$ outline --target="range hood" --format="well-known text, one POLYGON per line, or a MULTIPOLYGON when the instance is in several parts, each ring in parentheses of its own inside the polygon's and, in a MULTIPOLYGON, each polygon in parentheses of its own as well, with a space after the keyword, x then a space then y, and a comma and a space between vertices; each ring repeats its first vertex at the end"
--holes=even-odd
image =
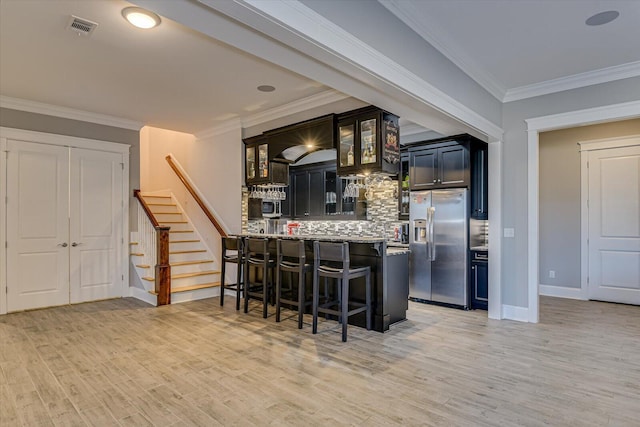
POLYGON ((330 114, 320 117, 275 129, 262 133, 266 138, 270 148, 270 152, 275 154, 271 160, 293 163, 315 151, 335 148, 335 114, 330 114))

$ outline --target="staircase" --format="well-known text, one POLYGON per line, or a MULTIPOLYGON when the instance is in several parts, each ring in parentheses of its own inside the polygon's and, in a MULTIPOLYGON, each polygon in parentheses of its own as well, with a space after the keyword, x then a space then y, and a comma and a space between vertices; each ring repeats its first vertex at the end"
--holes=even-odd
MULTIPOLYGON (((219 296, 220 288, 220 272, 216 267, 216 263, 212 254, 202 241, 199 235, 180 206, 171 194, 144 194, 142 197, 161 226, 167 226, 171 228, 169 234, 169 263, 171 267, 171 302, 176 303, 219 296)), ((131 261, 147 294, 142 296, 139 290, 135 296, 155 305, 154 281, 155 283, 154 270, 155 266, 150 262, 146 265, 144 251, 136 240, 138 234, 132 234, 131 251, 131 261)))

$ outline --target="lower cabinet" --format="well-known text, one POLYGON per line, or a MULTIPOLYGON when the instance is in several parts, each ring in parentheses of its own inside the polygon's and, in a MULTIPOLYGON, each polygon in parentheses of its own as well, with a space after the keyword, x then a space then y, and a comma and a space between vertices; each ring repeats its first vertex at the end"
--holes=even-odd
POLYGON ((471 262, 470 276, 471 292, 471 308, 487 310, 488 308, 488 260, 484 259, 480 260, 475 257, 479 253, 475 252, 471 262))

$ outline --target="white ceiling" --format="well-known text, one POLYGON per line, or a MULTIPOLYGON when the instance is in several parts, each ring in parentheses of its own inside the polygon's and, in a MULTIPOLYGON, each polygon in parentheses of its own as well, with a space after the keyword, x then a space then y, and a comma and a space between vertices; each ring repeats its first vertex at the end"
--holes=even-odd
POLYGON ((381 3, 499 99, 505 101, 609 80, 640 75, 640 0, 380 0, 381 3), (621 15, 611 23, 600 26, 587 26, 584 21, 595 13, 616 9, 621 15))
POLYGON ((285 69, 247 54, 167 19, 157 28, 145 31, 133 27, 122 18, 120 10, 132 4, 118 0, 101 1, 1 0, 0 8, 0 92, 3 96, 39 102, 122 118, 161 128, 196 133, 230 119, 247 117, 308 97, 321 97, 329 93, 331 100, 347 97, 327 92, 329 88, 285 69), (92 36, 86 37, 65 29, 71 14, 99 23, 92 36), (259 84, 276 86, 276 92, 266 93, 257 91, 259 84))
MULTIPOLYGON (((364 103, 286 69, 230 46, 185 26, 165 18, 159 27, 146 31, 133 28, 121 17, 121 10, 131 4, 121 0, 0 0, 0 92, 4 100, 15 98, 111 116, 162 128, 195 133, 223 124, 227 119, 238 118, 250 126, 296 111, 317 107, 321 114, 356 108, 364 103), (71 14, 99 23, 98 27, 90 37, 79 36, 65 28, 71 14), (261 93, 255 87, 266 84, 276 86, 276 92, 261 93)), ((510 100, 568 88, 567 84, 592 84, 596 80, 584 78, 585 73, 603 80, 640 74, 640 24, 640 0, 565 0, 542 1, 522 0, 379 0, 382 4, 451 59, 499 99, 510 100), (587 27, 583 21, 592 14, 607 9, 618 9, 622 14, 616 21, 601 27, 587 27)), ((425 131, 422 126, 408 126, 404 119, 401 128, 413 133, 425 131)), ((453 125, 446 130, 466 130, 453 125)))

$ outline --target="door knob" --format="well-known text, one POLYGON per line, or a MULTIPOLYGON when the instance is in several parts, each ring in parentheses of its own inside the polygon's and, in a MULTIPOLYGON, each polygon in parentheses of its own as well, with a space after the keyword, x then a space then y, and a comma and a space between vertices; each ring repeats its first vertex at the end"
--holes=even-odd
POLYGON ((69 246, 68 245, 65 241, 64 243, 58 244, 58 246, 65 247, 69 246))
POLYGON ((73 242, 71 246, 74 247, 76 247, 82 244, 83 243, 79 243, 73 242))

